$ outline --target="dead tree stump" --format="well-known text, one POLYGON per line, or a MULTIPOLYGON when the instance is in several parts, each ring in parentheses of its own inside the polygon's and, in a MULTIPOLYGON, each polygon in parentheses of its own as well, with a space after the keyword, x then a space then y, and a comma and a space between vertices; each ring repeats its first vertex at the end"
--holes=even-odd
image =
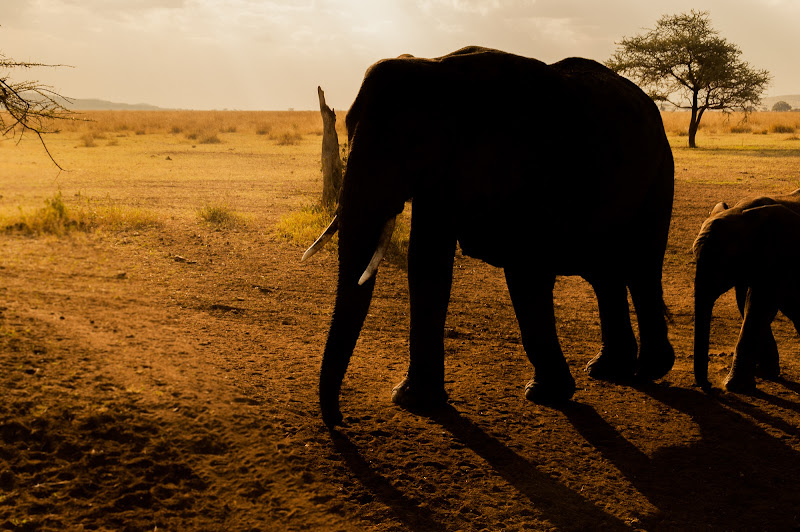
POLYGON ((321 158, 323 182, 322 204, 330 209, 337 203, 342 181, 342 164, 339 151, 338 136, 335 128, 336 118, 335 111, 326 105, 323 90, 318 86, 318 93, 323 124, 323 130, 321 158))

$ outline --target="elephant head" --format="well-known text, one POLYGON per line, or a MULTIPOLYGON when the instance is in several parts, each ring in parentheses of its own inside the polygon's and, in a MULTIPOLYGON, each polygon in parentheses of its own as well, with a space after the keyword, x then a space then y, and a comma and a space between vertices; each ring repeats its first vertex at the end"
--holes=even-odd
MULTIPOLYGON (((346 117, 349 150, 337 211, 330 225, 305 253, 302 260, 306 260, 315 253, 337 232, 339 236, 339 272, 335 303, 320 374, 319 397, 323 420, 330 427, 341 422, 339 403, 340 387, 370 304, 378 266, 390 243, 397 215, 401 213, 412 194, 411 172, 404 163, 409 159, 407 139, 415 138, 414 132, 402 130, 402 125, 411 123, 407 118, 402 120, 392 114, 392 105, 376 105, 385 112, 383 116, 363 112, 364 106, 375 108, 376 102, 369 101, 381 96, 391 99, 391 95, 374 94, 363 88, 346 117)), ((364 83, 366 87, 382 74, 384 61, 375 65, 368 71, 364 83)), ((396 63, 405 60, 401 58, 392 61, 396 63)))

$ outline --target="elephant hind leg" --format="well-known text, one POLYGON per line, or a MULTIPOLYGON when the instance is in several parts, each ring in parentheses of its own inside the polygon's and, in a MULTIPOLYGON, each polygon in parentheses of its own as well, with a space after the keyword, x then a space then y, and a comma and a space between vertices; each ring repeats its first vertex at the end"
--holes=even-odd
MULTIPOLYGON (((780 369, 778 347, 771 329, 764 331, 763 340, 762 344, 757 353, 756 370, 756 376, 769 380, 775 380, 779 378, 780 374, 780 369)), ((749 290, 747 286, 737 285, 735 290, 737 305, 739 309, 741 316, 744 317, 747 297, 749 290)))
POLYGON ((647 278, 638 278, 631 281, 629 286, 639 325, 640 347, 636 374, 639 378, 650 381, 664 377, 671 370, 675 360, 675 353, 667 337, 666 308, 664 303, 660 275, 653 275, 647 278))
POLYGON ((764 335, 762 347, 758 350, 758 358, 756 364, 756 376, 766 380, 777 380, 780 376, 780 366, 778 348, 771 327, 764 335))
POLYGON ((778 309, 770 290, 758 289, 751 288, 747 293, 744 311, 744 318, 735 350, 732 367, 723 384, 728 391, 737 392, 747 392, 752 391, 756 388, 755 375, 759 357, 759 352, 764 346, 767 335, 771 336, 770 326, 777 313, 778 309))
POLYGON ((637 354, 638 346, 631 325, 626 286, 623 280, 597 279, 589 279, 597 296, 601 327, 602 343, 600 352, 586 365, 586 370, 592 378, 614 381, 627 380, 633 377, 636 369, 637 354))
POLYGON ((567 401, 573 396, 576 386, 558 341, 554 313, 553 296, 554 276, 535 275, 523 268, 515 267, 506 267, 505 274, 510 295, 519 324, 524 348, 529 359, 534 367, 534 378, 527 384, 525 392, 526 398, 539 404, 551 404, 567 401))

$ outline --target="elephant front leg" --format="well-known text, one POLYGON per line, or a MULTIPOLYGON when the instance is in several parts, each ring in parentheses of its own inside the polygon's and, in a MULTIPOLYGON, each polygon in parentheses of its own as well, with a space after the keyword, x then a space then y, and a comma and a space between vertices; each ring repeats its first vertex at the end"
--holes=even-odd
POLYGON ((515 267, 506 267, 505 274, 509 291, 519 324, 524 348, 529 359, 534 367, 534 378, 526 385, 525 394, 527 399, 540 404, 550 404, 563 402, 569 400, 575 392, 575 383, 561 349, 557 335, 554 312, 553 297, 554 276, 535 275, 523 268, 515 267))
POLYGON ((771 294, 767 291, 751 288, 747 293, 744 309, 744 318, 738 341, 735 349, 732 367, 723 384, 728 391, 737 392, 749 392, 755 390, 756 386, 755 377, 756 369, 760 356, 760 350, 765 346, 765 338, 772 335, 770 325, 778 311, 777 307, 771 294))
POLYGON ((409 265, 408 272, 410 308, 409 367, 406 377, 393 389, 392 399, 396 404, 409 408, 423 408, 434 407, 445 403, 448 397, 444 389, 444 352, 443 335, 451 288, 456 239, 448 234, 444 226, 436 216, 435 210, 428 208, 418 199, 413 205, 412 224, 408 255, 409 265))
POLYGON ((601 379, 613 381, 631 379, 634 375, 636 369, 637 355, 637 343, 631 325, 627 294, 627 287, 623 281, 614 281, 606 279, 589 279, 597 296, 600 317, 602 340, 601 352, 588 363, 586 369, 591 377, 601 379))

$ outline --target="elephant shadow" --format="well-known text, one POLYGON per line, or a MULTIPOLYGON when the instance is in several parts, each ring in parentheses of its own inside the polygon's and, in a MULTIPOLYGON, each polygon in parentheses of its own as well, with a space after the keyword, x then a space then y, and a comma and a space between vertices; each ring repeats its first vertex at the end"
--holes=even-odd
MULTIPOLYGON (((558 530, 580 530, 601 529, 610 531, 630 529, 623 521, 599 508, 593 503, 538 469, 530 462, 490 435, 449 404, 432 411, 416 412, 429 418, 486 461, 499 475, 522 495, 558 530)), ((347 466, 365 488, 392 511, 407 529, 417 531, 447 530, 452 528, 452 522, 446 526, 435 518, 431 510, 419 507, 415 501, 404 494, 376 470, 361 454, 357 446, 346 435, 334 429, 331 434, 334 447, 347 466)))
POLYGON ((483 459, 507 482, 530 501, 531 505, 542 512, 542 517, 548 520, 557 530, 629 530, 630 528, 619 518, 600 509, 592 502, 540 470, 530 462, 490 435, 469 419, 449 404, 427 415, 483 459))
POLYGON ((800 394, 800 383, 795 382, 784 379, 780 379, 779 383, 788 389, 792 391, 797 394, 800 394))
POLYGON ((795 486, 800 474, 800 453, 751 421, 750 417, 789 434, 797 435, 798 428, 763 412, 730 394, 721 393, 709 394, 693 389, 649 385, 638 388, 645 394, 671 408, 688 415, 700 429, 700 439, 684 445, 663 447, 651 455, 646 454, 630 442, 589 405, 572 403, 561 410, 581 435, 624 475, 629 482, 657 509, 657 513, 640 517, 641 526, 645 529, 780 530, 800 528, 800 493, 795 486))
POLYGON ((416 502, 407 497, 388 480, 374 469, 362 455, 357 445, 352 442, 345 434, 337 430, 331 430, 330 434, 333 445, 336 451, 342 458, 345 464, 365 488, 390 509, 408 530, 422 532, 447 530, 447 527, 435 519, 431 511, 425 508, 421 508, 416 502))
MULTIPOLYGON (((795 489, 800 473, 800 453, 773 434, 780 431, 790 437, 800 437, 800 429, 787 421, 760 409, 732 394, 656 385, 634 385, 634 389, 671 408, 690 417, 699 429, 700 437, 686 444, 664 447, 649 455, 627 439, 590 405, 572 402, 560 408, 566 420, 658 511, 639 517, 638 527, 647 530, 707 529, 712 530, 779 530, 800 528, 800 490, 795 489), (771 428, 769 433, 756 422, 771 428)), ((447 405, 433 411, 416 413, 427 417, 480 457, 558 530, 630 530, 628 524, 542 471, 451 406, 447 405)), ((407 529, 417 531, 447 530, 453 525, 437 519, 434 511, 422 507, 399 489, 362 456, 357 445, 341 432, 334 430, 331 434, 334 446, 346 465, 366 489, 391 510, 407 529)), ((784 408, 800 410, 800 406, 785 399, 765 395, 764 399, 784 408)))

